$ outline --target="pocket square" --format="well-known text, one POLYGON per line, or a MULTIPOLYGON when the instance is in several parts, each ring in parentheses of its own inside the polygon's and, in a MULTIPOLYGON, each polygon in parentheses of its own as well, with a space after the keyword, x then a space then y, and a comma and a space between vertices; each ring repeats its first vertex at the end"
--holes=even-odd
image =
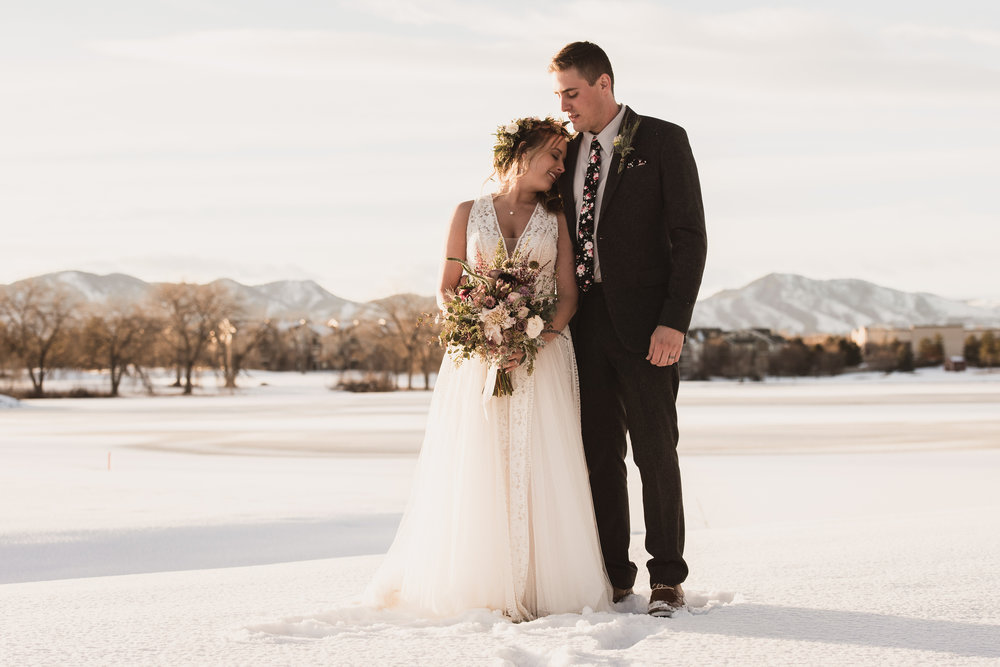
POLYGON ((627 169, 631 169, 631 168, 644 166, 647 162, 643 159, 639 158, 633 158, 628 160, 625 165, 627 169))

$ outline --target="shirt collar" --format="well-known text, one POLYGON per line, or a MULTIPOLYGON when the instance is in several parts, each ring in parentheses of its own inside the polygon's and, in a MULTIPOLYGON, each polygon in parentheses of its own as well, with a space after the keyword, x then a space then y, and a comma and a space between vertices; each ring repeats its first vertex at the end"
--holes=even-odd
MULTIPOLYGON (((613 146, 614 138, 618 135, 626 110, 626 105, 620 103, 618 112, 616 115, 601 132, 596 135, 601 146, 602 152, 610 154, 613 150, 613 146)), ((588 132, 584 132, 584 144, 588 149, 595 135, 588 132)))

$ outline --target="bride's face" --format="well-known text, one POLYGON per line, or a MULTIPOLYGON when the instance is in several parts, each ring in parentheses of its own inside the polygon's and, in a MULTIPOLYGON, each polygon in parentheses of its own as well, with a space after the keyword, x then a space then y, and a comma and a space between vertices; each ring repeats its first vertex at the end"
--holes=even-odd
POLYGON ((529 191, 544 192, 550 190, 564 171, 564 163, 568 142, 565 138, 553 135, 530 155, 527 170, 517 179, 519 185, 529 191))

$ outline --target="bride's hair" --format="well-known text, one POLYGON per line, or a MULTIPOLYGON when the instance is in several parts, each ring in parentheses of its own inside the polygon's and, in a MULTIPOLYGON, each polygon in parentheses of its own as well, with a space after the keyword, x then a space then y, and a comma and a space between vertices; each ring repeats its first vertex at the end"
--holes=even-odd
MULTIPOLYGON (((545 147, 553 137, 561 137, 569 141, 573 135, 566 129, 567 121, 560 121, 550 117, 543 118, 527 117, 514 120, 504 125, 499 126, 495 134, 497 140, 494 146, 494 174, 499 180, 501 193, 508 191, 515 180, 527 172, 531 159, 537 151, 545 147)), ((539 199, 547 210, 554 212, 562 210, 562 204, 556 184, 547 191, 538 193, 539 199)))

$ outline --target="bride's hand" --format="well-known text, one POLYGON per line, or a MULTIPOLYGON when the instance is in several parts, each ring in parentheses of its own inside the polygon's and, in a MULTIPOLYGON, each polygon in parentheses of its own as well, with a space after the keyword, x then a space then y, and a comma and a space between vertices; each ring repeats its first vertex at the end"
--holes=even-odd
POLYGON ((524 361, 525 356, 526 355, 522 352, 511 356, 503 367, 503 370, 510 371, 516 368, 524 361))

